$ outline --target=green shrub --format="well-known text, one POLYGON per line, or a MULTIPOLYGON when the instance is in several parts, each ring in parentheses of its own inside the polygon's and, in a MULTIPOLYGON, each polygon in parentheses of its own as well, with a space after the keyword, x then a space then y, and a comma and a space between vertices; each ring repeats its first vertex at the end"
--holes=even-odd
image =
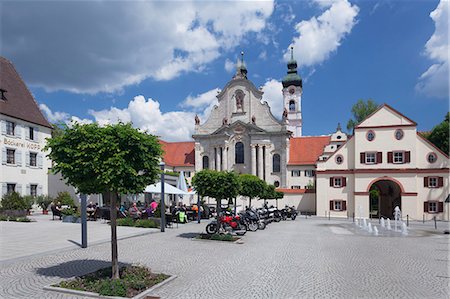
POLYGON ((223 235, 222 240, 223 241, 233 241, 233 236, 229 234, 225 234, 227 235, 223 235))
POLYGON ((134 225, 135 227, 152 228, 157 228, 157 225, 153 220, 149 219, 140 219, 136 221, 134 225))
POLYGON ((30 219, 26 217, 19 217, 15 219, 15 221, 20 222, 31 222, 31 219, 30 219))
POLYGON ((27 208, 27 204, 26 202, 20 194, 16 192, 12 192, 4 195, 1 202, 3 211, 4 210, 26 210, 27 208))
POLYGON ((126 218, 121 218, 116 220, 117 227, 118 226, 134 226, 135 224, 133 219, 128 217, 126 218))
POLYGON ((99 294, 105 296, 117 296, 126 297, 127 293, 127 288, 124 282, 120 280, 104 280, 101 284, 99 288, 99 294))
POLYGON ((27 208, 25 209, 30 210, 31 210, 33 205, 36 201, 36 198, 35 197, 30 195, 27 195, 23 197, 24 202, 25 201, 27 208))
POLYGON ((213 234, 211 237, 211 240, 221 240, 222 239, 221 235, 217 234, 213 234))
POLYGON ((36 197, 36 201, 39 206, 44 210, 46 210, 50 204, 51 204, 53 200, 50 196, 46 195, 40 195, 36 197))
POLYGON ((61 210, 61 214, 65 216, 71 216, 75 215, 75 212, 73 208, 66 208, 61 210))
POLYGON ((55 204, 59 203, 58 202, 62 205, 66 205, 72 207, 76 206, 75 205, 75 201, 74 200, 68 192, 64 191, 65 192, 59 192, 57 196, 54 201, 55 204))

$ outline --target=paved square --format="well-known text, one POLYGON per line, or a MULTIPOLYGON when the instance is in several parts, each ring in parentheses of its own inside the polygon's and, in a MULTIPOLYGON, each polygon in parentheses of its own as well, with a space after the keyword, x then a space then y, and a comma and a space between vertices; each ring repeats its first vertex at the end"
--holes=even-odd
MULTIPOLYGON (((189 238, 193 233, 202 232, 206 223, 191 223, 167 230, 164 234, 156 233, 119 240, 119 260, 123 263, 139 263, 149 266, 153 271, 178 275, 176 279, 153 294, 165 298, 353 298, 384 298, 388 297, 407 298, 449 298, 449 235, 423 233, 412 230, 410 236, 404 237, 394 234, 376 237, 370 236, 347 220, 303 219, 268 225, 266 230, 253 233, 249 232, 245 235, 243 244, 193 240, 189 238)), ((78 298, 44 291, 42 287, 76 275, 84 274, 109 265, 110 245, 104 242, 85 249, 68 249, 49 255, 29 257, 13 263, 0 264, 0 298, 78 298)))

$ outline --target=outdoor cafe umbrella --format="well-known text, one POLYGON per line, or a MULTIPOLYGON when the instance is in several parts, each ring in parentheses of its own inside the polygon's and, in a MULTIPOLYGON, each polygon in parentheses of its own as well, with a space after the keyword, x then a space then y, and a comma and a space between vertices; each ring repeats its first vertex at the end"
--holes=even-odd
MULTIPOLYGON (((169 184, 165 183, 164 184, 165 193, 167 194, 171 194, 182 195, 188 194, 188 192, 181 190, 169 184)), ((161 182, 157 182, 156 184, 150 185, 145 188, 144 192, 147 193, 161 193, 161 182)))

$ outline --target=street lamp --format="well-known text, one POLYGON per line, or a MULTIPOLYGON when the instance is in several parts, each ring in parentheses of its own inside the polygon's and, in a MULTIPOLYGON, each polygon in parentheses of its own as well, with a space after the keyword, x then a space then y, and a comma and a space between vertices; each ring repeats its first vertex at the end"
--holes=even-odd
POLYGON ((165 232, 165 208, 164 191, 164 187, 165 173, 164 175, 165 164, 162 160, 159 164, 161 171, 161 202, 160 200, 161 206, 161 228, 161 232, 165 232))

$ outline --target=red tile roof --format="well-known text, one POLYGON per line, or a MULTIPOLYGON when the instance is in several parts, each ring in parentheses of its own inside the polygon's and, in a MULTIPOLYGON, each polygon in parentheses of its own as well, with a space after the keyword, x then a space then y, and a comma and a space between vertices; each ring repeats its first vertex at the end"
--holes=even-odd
POLYGON ((316 136, 312 137, 296 137, 290 139, 289 158, 288 165, 312 165, 316 163, 319 157, 323 152, 324 147, 330 143, 330 136, 316 136))
POLYGON ((35 100, 20 76, 15 69, 12 63, 3 57, 0 56, 0 89, 7 91, 4 95, 7 100, 5 101, 0 100, 0 113, 6 115, 32 123, 51 128, 51 126, 40 110, 35 100))
POLYGON ((195 142, 168 142, 160 140, 161 145, 164 152, 163 157, 164 162, 169 166, 195 166, 195 150, 194 152, 195 142))

